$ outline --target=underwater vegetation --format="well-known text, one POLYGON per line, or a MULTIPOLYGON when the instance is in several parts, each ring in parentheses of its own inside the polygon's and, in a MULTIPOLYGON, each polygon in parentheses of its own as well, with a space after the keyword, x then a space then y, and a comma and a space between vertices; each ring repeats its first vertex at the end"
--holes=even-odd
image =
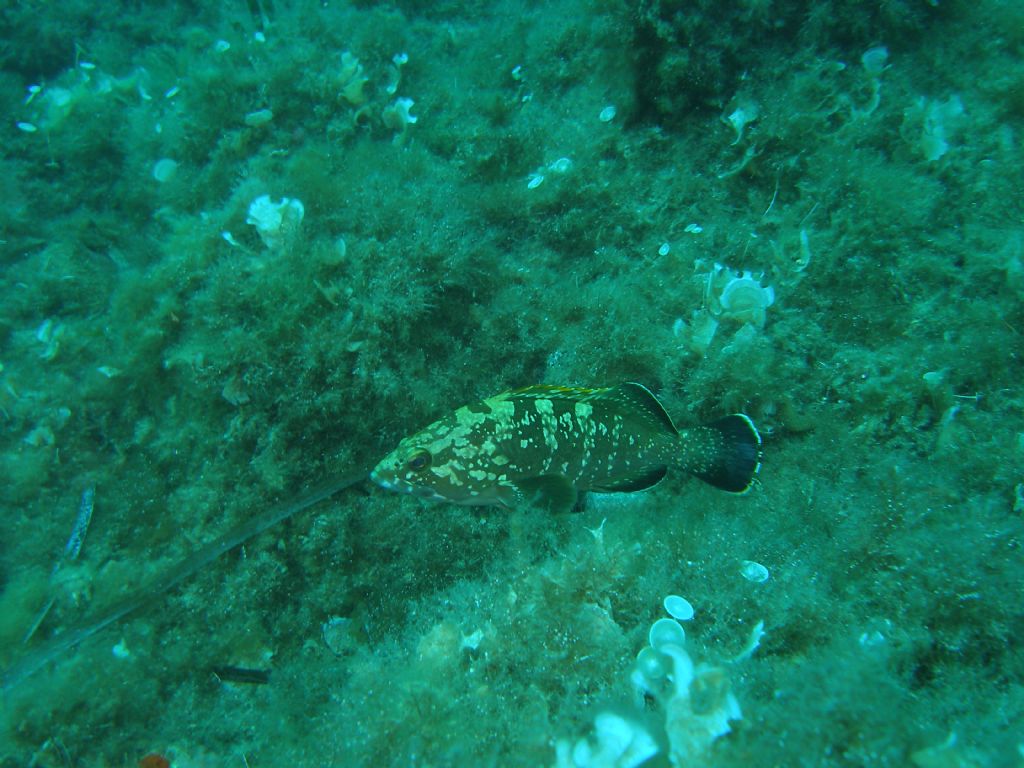
POLYGON ((305 489, 368 470, 413 432, 461 406, 516 387, 645 385, 682 430, 742 411, 765 438, 760 481, 746 496, 729 496, 675 472, 644 492, 587 496, 574 512, 436 503, 359 483, 245 541, 23 678, 3 677, 0 764, 41 766, 408 765, 1021 766, 1023 749, 1024 399, 1021 354, 1024 325, 1024 9, 1017 0, 509 2, 94 4, 15 3, 0 11, 0 265, 0 669, 5 670, 186 567, 214 541, 304 497, 305 489))

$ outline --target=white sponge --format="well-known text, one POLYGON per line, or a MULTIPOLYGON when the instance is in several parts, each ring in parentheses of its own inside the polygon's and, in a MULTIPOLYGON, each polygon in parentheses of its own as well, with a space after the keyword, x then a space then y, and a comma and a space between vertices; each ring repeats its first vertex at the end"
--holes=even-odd
POLYGON ((298 229, 304 217, 304 205, 297 199, 285 197, 278 202, 273 202, 268 195, 262 195, 251 203, 248 210, 247 223, 256 227, 258 234, 268 249, 275 250, 287 241, 298 229))

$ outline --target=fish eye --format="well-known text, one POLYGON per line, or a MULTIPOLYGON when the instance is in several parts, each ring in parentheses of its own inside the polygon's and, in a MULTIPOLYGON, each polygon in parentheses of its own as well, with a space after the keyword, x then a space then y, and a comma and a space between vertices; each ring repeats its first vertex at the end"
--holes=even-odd
POLYGON ((418 449, 411 454, 406 463, 406 468, 417 473, 430 466, 432 456, 426 449, 418 449))

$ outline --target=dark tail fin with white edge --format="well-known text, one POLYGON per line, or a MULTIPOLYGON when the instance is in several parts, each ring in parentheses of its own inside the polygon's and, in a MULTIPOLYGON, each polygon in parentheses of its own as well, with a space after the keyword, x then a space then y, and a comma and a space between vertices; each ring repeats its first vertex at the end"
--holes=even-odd
POLYGON ((754 484, 756 476, 761 466, 761 437, 752 420, 744 414, 732 414, 705 425, 707 429, 711 430, 717 434, 718 449, 709 465, 701 471, 693 472, 696 476, 715 487, 728 492, 739 494, 747 493, 754 484))

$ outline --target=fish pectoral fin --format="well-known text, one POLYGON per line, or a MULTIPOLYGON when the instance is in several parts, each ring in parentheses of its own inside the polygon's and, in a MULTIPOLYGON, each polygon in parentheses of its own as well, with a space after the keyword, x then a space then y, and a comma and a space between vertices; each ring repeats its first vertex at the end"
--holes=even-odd
POLYGON ((555 513, 566 513, 571 511, 577 502, 577 490, 567 476, 559 474, 550 474, 521 479, 515 483, 525 503, 555 513))
POLYGON ((655 485, 663 479, 667 473, 667 467, 662 466, 657 468, 601 484, 591 489, 596 492, 633 492, 647 489, 655 485))

